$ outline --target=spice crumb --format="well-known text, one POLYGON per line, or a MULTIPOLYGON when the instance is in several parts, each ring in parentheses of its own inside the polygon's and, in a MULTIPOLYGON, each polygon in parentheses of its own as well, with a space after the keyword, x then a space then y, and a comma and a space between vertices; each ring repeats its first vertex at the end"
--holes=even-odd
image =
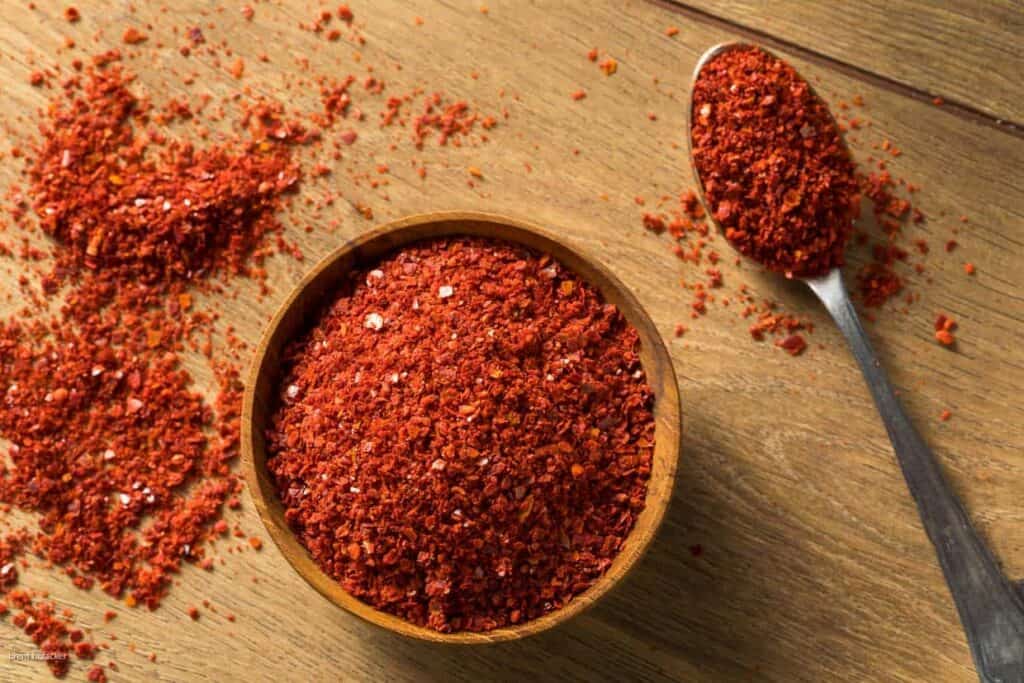
POLYGON ((792 356, 797 356, 804 352, 807 347, 807 343, 804 337, 799 334, 794 334, 777 341, 776 345, 784 350, 792 356))
POLYGON ((610 57, 600 62, 599 67, 606 76, 610 76, 617 72, 618 61, 610 57))
POLYGON ((144 33, 133 27, 127 27, 122 35, 122 40, 125 44, 134 45, 138 44, 147 40, 148 36, 144 33))

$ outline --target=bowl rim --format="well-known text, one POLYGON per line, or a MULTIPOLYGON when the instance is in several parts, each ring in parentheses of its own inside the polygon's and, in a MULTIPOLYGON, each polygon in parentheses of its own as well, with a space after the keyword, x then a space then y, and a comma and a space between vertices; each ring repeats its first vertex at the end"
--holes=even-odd
POLYGON ((682 445, 682 411, 675 370, 665 343, 655 324, 633 293, 599 260, 532 222, 488 212, 456 210, 415 214, 380 224, 331 250, 295 284, 266 325, 245 377, 241 423, 241 453, 247 488, 264 527, 293 570, 329 602, 383 629, 425 641, 455 644, 492 643, 519 639, 547 630, 582 613, 617 586, 646 553, 664 519, 671 499, 682 445), (361 251, 380 242, 386 246, 370 255, 370 260, 420 240, 456 235, 479 236, 518 244, 547 253, 600 291, 605 301, 612 301, 640 334, 642 364, 655 396, 654 408, 655 428, 654 458, 643 509, 608 570, 589 587, 560 608, 523 623, 482 632, 442 633, 379 610, 356 598, 318 566, 283 519, 283 507, 268 476, 261 477, 259 469, 266 466, 263 437, 254 430, 257 387, 264 375, 268 351, 286 316, 309 295, 323 304, 330 293, 310 294, 310 287, 339 261, 353 259, 334 276, 360 266, 361 251), (472 230, 483 225, 491 225, 494 232, 472 230), (655 378, 644 356, 654 365, 659 376, 655 378), (657 471, 658 486, 655 486, 655 465, 665 469, 657 471), (258 468, 257 452, 263 450, 258 468))

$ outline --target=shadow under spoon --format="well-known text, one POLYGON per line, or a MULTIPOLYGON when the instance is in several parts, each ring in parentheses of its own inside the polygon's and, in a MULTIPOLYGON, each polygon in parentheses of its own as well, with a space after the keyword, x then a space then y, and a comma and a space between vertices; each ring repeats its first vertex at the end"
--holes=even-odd
MULTIPOLYGON (((979 677, 985 683, 1024 683, 1024 595, 1003 574, 991 552, 974 528, 961 502, 950 488, 934 455, 911 423, 895 393, 860 323, 838 267, 819 277, 801 278, 823 303, 844 336, 859 365, 887 431, 910 492, 916 503, 925 530, 934 547, 961 620, 979 677)), ((721 230, 704 195, 704 187, 693 158, 692 131, 693 86, 709 61, 727 50, 750 46, 740 43, 726 43, 710 48, 698 61, 692 80, 687 111, 687 141, 695 178, 710 221, 721 230)))

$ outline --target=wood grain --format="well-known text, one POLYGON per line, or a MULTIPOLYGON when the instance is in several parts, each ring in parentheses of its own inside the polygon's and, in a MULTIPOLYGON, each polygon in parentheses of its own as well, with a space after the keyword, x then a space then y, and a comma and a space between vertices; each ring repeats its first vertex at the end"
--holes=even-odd
POLYGON ((668 0, 674 4, 721 19, 748 30, 772 36, 932 96, 939 96, 995 118, 1024 125, 1024 95, 1019 76, 1024 65, 1024 13, 1018 0, 950 3, 939 0, 862 0, 858 2, 805 2, 798 0, 767 2, 760 0, 668 0))
MULTIPOLYGON (((237 283, 217 307, 252 349, 270 316, 311 263, 383 220, 443 208, 491 211, 538 222, 604 263, 637 297, 667 339, 678 321, 692 329, 670 343, 685 414, 685 453, 669 513, 650 552, 616 591, 573 622, 528 639, 484 647, 450 649, 385 633, 333 607, 300 579, 272 543, 259 552, 218 545, 225 562, 210 573, 187 567, 162 608, 152 613, 120 607, 101 594, 78 591, 62 575, 33 568, 23 578, 74 609, 81 624, 119 635, 110 647, 125 680, 436 680, 952 681, 976 681, 954 608, 867 391, 827 315, 804 290, 723 258, 723 278, 810 316, 817 326, 809 352, 796 359, 751 339, 737 312, 717 307, 693 322, 677 279, 698 274, 669 254, 667 241, 640 228, 640 212, 693 182, 682 149, 686 87, 696 59, 710 44, 743 37, 643 2, 537 3, 489 0, 487 15, 473 2, 351 1, 368 40, 356 65, 351 44, 330 45, 295 26, 316 16, 313 3, 258 3, 250 24, 231 5, 219 14, 204 0, 176 2, 174 11, 81 0, 82 22, 71 28, 60 16, 63 3, 11 11, 0 29, 4 150, 23 142, 51 91, 29 87, 30 52, 39 60, 73 31, 82 56, 117 43, 125 25, 153 23, 152 38, 131 62, 142 88, 164 97, 207 91, 219 98, 247 86, 308 110, 318 108, 317 97, 297 82, 307 73, 297 57, 308 55, 311 73, 362 74, 373 63, 395 93, 421 86, 473 102, 483 111, 510 110, 486 145, 412 149, 405 131, 364 126, 332 176, 305 182, 301 197, 343 196, 318 219, 300 200, 285 219, 307 259, 272 258, 267 265, 274 292, 262 298, 253 283, 237 283), (170 26, 202 22, 209 41, 227 40, 248 65, 241 83, 204 53, 182 58, 170 26), (345 168, 369 171, 385 161, 391 169, 386 188, 353 183, 345 168), (618 73, 606 78, 584 55, 594 46, 618 59, 618 73), (220 612, 191 622, 184 609, 208 597, 220 612), (410 160, 426 162, 429 177, 421 182, 410 160), (356 204, 372 205, 376 221, 362 219, 356 204), (467 185, 469 165, 481 169, 483 181, 467 185), (104 627, 101 614, 112 607, 120 616, 104 627), (199 73, 194 87, 181 82, 190 70, 199 73), (568 95, 581 87, 588 97, 575 103, 568 95), (673 39, 663 34, 669 24, 681 29, 673 39)), ((904 152, 889 162, 893 172, 923 186, 916 198, 931 219, 914 230, 931 243, 926 276, 916 280, 920 297, 907 314, 885 314, 868 330, 917 425, 1012 578, 1024 577, 1024 511, 1020 503, 1024 425, 1021 415, 1024 242, 1024 140, 799 58, 795 63, 832 102, 863 93, 872 126, 851 137, 851 149, 863 161, 882 138, 891 138, 904 152), (931 338, 932 321, 940 309, 960 321, 956 351, 940 348, 931 338), (947 256, 941 248, 955 226, 961 248, 947 256), (963 261, 977 265, 976 277, 964 276, 963 261), (944 407, 955 412, 949 423, 937 420, 944 407)), ((2 660, 0 680, 48 680, 45 666, 2 660)), ((32 650, 22 633, 0 627, 0 654, 32 650)), ((960 75, 959 54, 933 53, 926 68, 960 75)), ((0 281, 16 307, 17 263, 4 261, 0 281)), ((248 498, 237 521, 250 534, 262 527, 248 498)), ((0 163, 0 187, 18 179, 20 164, 7 156, 0 163)), ((202 359, 188 360, 201 388, 214 386, 202 359)), ((976 78, 971 84, 996 102, 1006 94, 976 78)), ((835 17, 826 12, 803 20, 824 32, 835 17)), ((853 268, 867 257, 863 248, 852 249, 853 268)))
POLYGON ((443 644, 489 644, 529 637, 561 624, 588 609, 623 580, 648 549, 664 517, 671 498, 679 456, 682 422, 676 378, 669 355, 656 327, 636 299, 606 267, 562 243, 540 226, 490 213, 451 211, 420 214, 388 223, 360 236, 328 254, 297 284, 271 320, 254 353, 253 364, 247 381, 242 416, 242 454, 246 477, 257 511, 282 554, 302 577, 332 603, 395 634, 443 644), (415 241, 451 235, 468 235, 498 239, 521 244, 548 255, 597 288, 607 302, 614 304, 639 333, 641 361, 654 394, 655 445, 644 510, 606 573, 563 608, 527 622, 482 633, 472 632, 440 633, 380 611, 355 598, 321 569, 291 531, 273 478, 268 469, 265 435, 280 383, 281 360, 285 347, 304 333, 337 294, 337 287, 354 268, 370 268, 378 259, 415 241))

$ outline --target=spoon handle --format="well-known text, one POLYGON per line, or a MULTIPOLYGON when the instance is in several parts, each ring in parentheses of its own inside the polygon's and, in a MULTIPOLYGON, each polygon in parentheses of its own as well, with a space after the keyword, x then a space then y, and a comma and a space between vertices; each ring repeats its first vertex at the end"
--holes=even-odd
POLYGON ((857 360, 885 425, 908 486, 917 506, 925 529, 934 547, 959 613, 980 678, 985 683, 1024 683, 1024 601, 1000 570, 993 556, 972 525, 962 504, 949 487, 934 456, 908 419, 862 327, 842 280, 840 270, 834 268, 826 276, 805 280, 826 307, 844 335, 853 354, 857 360))

